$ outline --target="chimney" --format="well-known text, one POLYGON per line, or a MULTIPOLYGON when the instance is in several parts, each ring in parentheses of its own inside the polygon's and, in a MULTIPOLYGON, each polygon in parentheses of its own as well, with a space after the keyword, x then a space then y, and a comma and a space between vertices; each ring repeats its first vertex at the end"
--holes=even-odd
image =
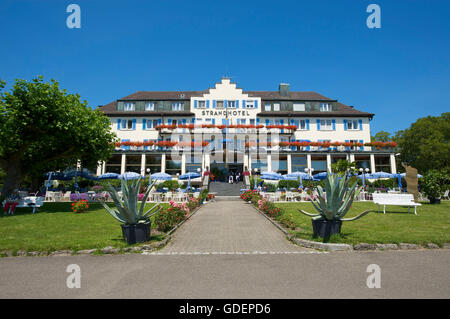
POLYGON ((279 92, 280 96, 286 97, 289 96, 289 84, 287 83, 280 83, 279 86, 279 92))

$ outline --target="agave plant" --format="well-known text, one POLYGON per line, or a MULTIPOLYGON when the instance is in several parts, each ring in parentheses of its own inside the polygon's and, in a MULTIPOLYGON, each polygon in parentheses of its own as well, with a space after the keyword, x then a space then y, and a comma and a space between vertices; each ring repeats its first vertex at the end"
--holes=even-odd
POLYGON ((138 201, 139 191, 141 184, 141 179, 140 176, 137 180, 133 180, 129 185, 123 178, 121 182, 122 200, 114 187, 109 184, 107 185, 107 189, 117 208, 111 208, 104 201, 100 201, 103 206, 112 216, 123 224, 128 225, 134 225, 141 221, 147 221, 152 212, 159 207, 159 204, 155 204, 151 209, 144 213, 144 207, 150 191, 156 182, 154 182, 149 186, 142 199, 138 210, 138 201))
POLYGON ((348 221, 352 221, 360 218, 370 212, 370 210, 363 212, 357 216, 352 218, 344 218, 351 206, 355 197, 356 197, 362 189, 358 187, 356 181, 353 185, 349 186, 349 180, 346 176, 340 177, 338 175, 329 173, 325 182, 325 190, 326 194, 324 194, 324 189, 319 185, 315 188, 319 196, 315 199, 310 198, 313 205, 319 214, 311 214, 302 210, 298 210, 302 213, 313 218, 313 220, 324 220, 331 221, 335 220, 348 221))

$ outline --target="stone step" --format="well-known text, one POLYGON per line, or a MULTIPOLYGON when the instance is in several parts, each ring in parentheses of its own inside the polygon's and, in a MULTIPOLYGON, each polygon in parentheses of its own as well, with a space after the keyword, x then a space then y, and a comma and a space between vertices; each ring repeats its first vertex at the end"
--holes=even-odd
POLYGON ((224 196, 216 195, 215 198, 216 201, 241 201, 243 200, 239 197, 241 196, 224 196))

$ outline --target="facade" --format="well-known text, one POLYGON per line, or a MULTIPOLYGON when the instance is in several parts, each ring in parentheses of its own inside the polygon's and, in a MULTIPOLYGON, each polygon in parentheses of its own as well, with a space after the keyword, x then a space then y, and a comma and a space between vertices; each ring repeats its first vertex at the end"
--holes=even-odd
POLYGON ((96 173, 133 171, 144 175, 148 172, 165 172, 173 175, 202 170, 231 170, 258 169, 262 171, 276 171, 283 174, 297 171, 320 172, 331 169, 331 163, 344 159, 357 162, 357 167, 369 168, 371 173, 382 171, 396 173, 395 159, 391 143, 370 143, 370 122, 375 114, 360 111, 317 93, 290 91, 289 84, 280 84, 278 91, 244 91, 228 78, 223 79, 212 88, 202 91, 175 91, 171 92, 141 91, 117 100, 99 108, 110 118, 112 129, 120 140, 112 157, 107 163, 100 163, 96 173))

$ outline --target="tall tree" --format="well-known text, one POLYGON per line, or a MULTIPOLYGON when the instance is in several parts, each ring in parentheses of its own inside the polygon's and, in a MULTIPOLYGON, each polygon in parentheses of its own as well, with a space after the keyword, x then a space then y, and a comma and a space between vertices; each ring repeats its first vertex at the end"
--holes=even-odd
MULTIPOLYGON (((44 82, 41 76, 29 82, 17 79, 10 92, 1 92, 0 97, 0 166, 6 173, 1 195, 6 196, 23 181, 25 176, 41 176, 47 170, 63 169, 69 166, 74 166, 79 159, 84 167, 93 167, 101 160, 106 160, 111 154, 114 148, 113 144, 116 140, 115 134, 110 131, 110 120, 99 111, 89 108, 86 101, 81 102, 79 94, 68 94, 65 90, 61 90, 57 81, 44 82)), ((5 82, 1 80, 0 89, 4 88, 5 82)))
POLYGON ((448 169, 450 162, 450 113, 444 113, 440 116, 419 118, 416 122, 412 124, 410 128, 397 132, 395 138, 400 154, 400 160, 418 169, 419 173, 423 174, 432 169, 448 169))
POLYGON ((371 140, 373 141, 382 142, 388 142, 393 140, 393 138, 389 132, 384 131, 380 131, 376 133, 375 136, 371 136, 371 140))

